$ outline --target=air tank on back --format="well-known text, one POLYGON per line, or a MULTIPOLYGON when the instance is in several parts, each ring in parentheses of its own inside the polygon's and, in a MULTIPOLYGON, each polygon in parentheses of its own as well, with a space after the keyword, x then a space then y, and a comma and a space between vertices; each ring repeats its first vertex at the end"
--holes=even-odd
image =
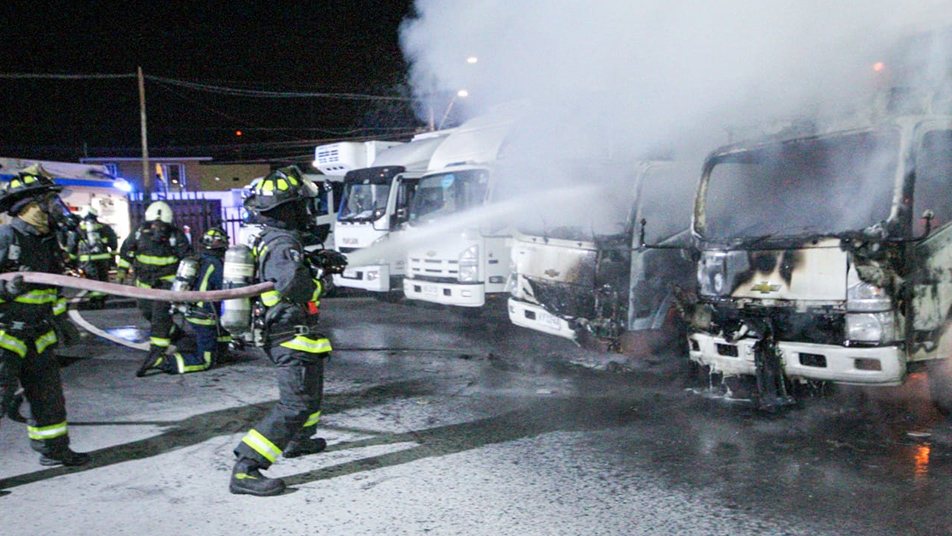
MULTIPOLYGON (((244 245, 233 245, 226 250, 223 271, 223 289, 229 289, 247 286, 254 282, 255 268, 255 260, 250 248, 244 245)), ((251 331, 251 302, 249 298, 239 298, 224 301, 220 320, 223 328, 234 334, 243 334, 251 331)))

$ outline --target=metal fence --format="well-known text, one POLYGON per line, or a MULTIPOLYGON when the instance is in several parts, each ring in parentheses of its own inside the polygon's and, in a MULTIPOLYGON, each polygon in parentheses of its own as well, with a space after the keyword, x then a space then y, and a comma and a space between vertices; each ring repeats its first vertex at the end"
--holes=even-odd
MULTIPOLYGON (((220 199, 206 199, 201 192, 185 192, 170 199, 161 199, 170 206, 174 215, 174 224, 185 232, 191 243, 193 252, 200 252, 199 245, 200 239, 206 230, 217 226, 221 227, 225 222, 220 199)), ((146 209, 151 202, 159 199, 153 199, 146 201, 139 194, 130 196, 129 210, 132 229, 136 229, 143 221, 146 209)), ((229 228, 225 229, 233 241, 237 234, 238 227, 236 222, 233 231, 229 228)), ((230 227, 232 222, 227 220, 230 227)))

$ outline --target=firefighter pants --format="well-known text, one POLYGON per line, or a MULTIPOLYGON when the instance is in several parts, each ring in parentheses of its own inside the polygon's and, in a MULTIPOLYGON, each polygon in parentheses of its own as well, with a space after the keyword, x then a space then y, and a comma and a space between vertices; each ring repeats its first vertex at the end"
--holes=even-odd
MULTIPOLYGON (((96 260, 83 263, 81 267, 87 279, 108 282, 109 276, 109 271, 111 264, 109 260, 96 260)), ((92 291, 87 294, 88 301, 95 303, 104 303, 108 295, 101 292, 92 291)))
POLYGON ((215 320, 211 320, 211 325, 195 323, 196 320, 204 321, 204 319, 195 319, 185 318, 191 325, 196 337, 196 351, 188 353, 174 353, 176 371, 181 374, 191 372, 204 371, 214 365, 218 358, 218 347, 219 329, 215 320))
MULTIPOLYGON (((150 350, 161 350, 163 351, 169 347, 171 343, 171 335, 173 328, 173 319, 171 311, 171 303, 152 300, 138 300, 138 307, 146 319, 150 324, 150 350)), ((159 280, 150 288, 163 289, 167 290, 171 288, 171 282, 159 280)))
POLYGON ((50 327, 49 331, 39 330, 35 332, 0 330, 0 383, 9 386, 18 380, 24 391, 24 397, 29 402, 31 416, 28 420, 28 432, 32 449, 42 454, 49 454, 66 448, 70 444, 67 430, 65 400, 60 375, 59 365, 53 353, 56 340, 55 332, 50 327))
POLYGON ((251 429, 234 451, 237 458, 254 460, 259 467, 268 468, 292 439, 311 437, 319 419, 323 392, 324 358, 330 354, 320 356, 278 346, 266 348, 267 354, 277 366, 279 400, 270 413, 251 429))

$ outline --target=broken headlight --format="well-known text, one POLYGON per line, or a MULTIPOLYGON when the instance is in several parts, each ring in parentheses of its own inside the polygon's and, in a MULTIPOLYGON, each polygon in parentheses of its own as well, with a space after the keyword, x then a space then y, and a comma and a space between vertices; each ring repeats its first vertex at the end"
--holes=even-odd
POLYGON ((458 280, 461 282, 473 283, 478 281, 478 245, 473 245, 464 250, 459 257, 458 272, 458 280))
POLYGON ((725 266, 725 259, 727 254, 723 252, 703 252, 697 266, 697 277, 699 292, 702 295, 716 296, 724 294, 726 281, 725 266))
POLYGON ((883 343, 895 340, 895 317, 892 311, 874 313, 855 313, 846 315, 846 335, 848 340, 852 342, 883 343))
POLYGON ((890 298, 884 289, 871 284, 861 282, 850 287, 847 292, 847 310, 851 312, 871 312, 888 311, 892 309, 892 304, 890 298))

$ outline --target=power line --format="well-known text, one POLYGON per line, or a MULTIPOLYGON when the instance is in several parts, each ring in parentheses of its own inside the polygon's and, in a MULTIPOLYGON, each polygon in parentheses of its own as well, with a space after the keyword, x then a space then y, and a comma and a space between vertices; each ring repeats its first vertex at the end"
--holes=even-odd
POLYGON ((67 74, 45 73, 0 73, 0 78, 7 79, 65 79, 69 80, 78 79, 115 79, 136 78, 137 74, 67 74))
POLYGON ((155 82, 178 86, 200 91, 236 96, 270 98, 329 98, 345 100, 399 101, 412 102, 410 97, 374 95, 351 93, 300 92, 253 90, 225 87, 161 77, 146 74, 145 78, 155 82))

